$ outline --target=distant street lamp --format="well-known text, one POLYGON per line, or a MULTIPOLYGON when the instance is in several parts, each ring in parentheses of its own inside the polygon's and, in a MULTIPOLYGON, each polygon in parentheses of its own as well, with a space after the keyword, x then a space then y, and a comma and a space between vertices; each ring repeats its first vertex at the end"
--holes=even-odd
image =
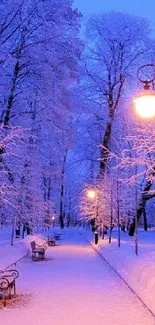
POLYGON ((144 90, 138 94, 136 96, 134 99, 134 103, 135 109, 138 114, 139 115, 144 118, 151 118, 155 117, 155 93, 154 89, 150 89, 150 84, 154 84, 153 83, 155 79, 155 65, 153 64, 147 64, 142 66, 138 69, 137 76, 138 80, 142 83, 144 84, 144 90), (150 79, 149 75, 147 78, 143 79, 140 77, 140 74, 141 70, 148 69, 149 71, 151 67, 152 70, 154 68, 153 78, 152 76, 150 79))
POLYGON ((99 243, 98 242, 98 233, 96 227, 97 229, 97 224, 98 208, 98 195, 97 190, 92 189, 88 189, 87 192, 87 197, 92 200, 95 200, 95 207, 94 216, 95 222, 94 226, 95 230, 95 244, 99 243))
POLYGON ((55 223, 55 218, 56 217, 52 216, 52 222, 53 228, 55 223))
POLYGON ((87 192, 87 197, 90 199, 97 199, 97 194, 96 190, 92 190, 92 188, 90 191, 90 188, 87 192))

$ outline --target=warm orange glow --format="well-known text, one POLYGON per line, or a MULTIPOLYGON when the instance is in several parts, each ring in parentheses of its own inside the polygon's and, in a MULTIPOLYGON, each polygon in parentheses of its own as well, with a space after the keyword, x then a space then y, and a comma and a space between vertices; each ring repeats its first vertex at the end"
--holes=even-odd
POLYGON ((155 117, 155 92, 151 91, 146 91, 136 97, 134 100, 135 109, 138 114, 139 115, 144 118, 151 118, 155 117))
POLYGON ((88 190, 87 193, 87 197, 90 199, 95 199, 97 194, 95 190, 88 190))

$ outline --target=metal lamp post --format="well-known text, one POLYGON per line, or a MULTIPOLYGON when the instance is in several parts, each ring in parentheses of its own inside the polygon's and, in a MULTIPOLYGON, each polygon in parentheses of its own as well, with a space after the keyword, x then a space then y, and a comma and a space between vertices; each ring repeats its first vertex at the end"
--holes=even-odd
MULTIPOLYGON (((137 77, 140 82, 144 85, 144 90, 135 96, 134 100, 134 104, 136 112, 143 118, 150 119, 155 117, 155 93, 154 89, 155 71, 155 65, 153 64, 145 64, 147 65, 143 65, 138 69, 137 73, 137 77), (145 71, 154 69, 154 71, 151 77, 150 78, 147 74, 147 78, 141 78, 141 73, 145 71)), ((137 256, 138 254, 138 228, 137 209, 137 187, 136 190, 136 206, 135 225, 135 252, 137 256)))

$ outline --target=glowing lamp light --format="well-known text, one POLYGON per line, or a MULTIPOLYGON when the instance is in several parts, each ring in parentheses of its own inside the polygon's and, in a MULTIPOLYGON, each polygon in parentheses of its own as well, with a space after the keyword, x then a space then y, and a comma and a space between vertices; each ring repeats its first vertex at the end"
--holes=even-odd
POLYGON ((135 100, 134 98, 134 103, 135 109, 138 115, 139 115, 144 118, 151 118, 155 117, 155 92, 148 90, 150 91, 146 91, 136 96, 135 100))
POLYGON ((87 197, 90 199, 95 199, 96 197, 96 191, 94 190, 88 190, 87 193, 87 197))
POLYGON ((55 217, 53 215, 52 218, 53 222, 55 219, 55 217))

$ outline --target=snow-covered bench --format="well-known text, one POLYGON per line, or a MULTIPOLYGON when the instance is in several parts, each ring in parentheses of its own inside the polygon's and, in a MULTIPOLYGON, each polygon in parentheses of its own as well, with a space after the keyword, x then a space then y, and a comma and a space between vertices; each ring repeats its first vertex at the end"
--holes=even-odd
POLYGON ((45 251, 47 248, 46 244, 41 245, 43 246, 37 245, 35 241, 33 241, 29 244, 31 244, 32 256, 32 261, 44 260, 45 258, 45 251))
POLYGON ((61 234, 62 233, 54 232, 54 237, 56 240, 60 240, 61 234))
POLYGON ((19 274, 19 272, 17 270, 13 269, 9 269, 7 270, 3 270, 5 271, 0 270, 0 293, 1 297, 3 300, 4 308, 6 305, 6 303, 7 299, 11 299, 13 295, 16 295, 16 278, 18 278, 19 274))
POLYGON ((55 246, 56 244, 56 239, 53 237, 48 237, 48 238, 47 242, 49 246, 55 246))

